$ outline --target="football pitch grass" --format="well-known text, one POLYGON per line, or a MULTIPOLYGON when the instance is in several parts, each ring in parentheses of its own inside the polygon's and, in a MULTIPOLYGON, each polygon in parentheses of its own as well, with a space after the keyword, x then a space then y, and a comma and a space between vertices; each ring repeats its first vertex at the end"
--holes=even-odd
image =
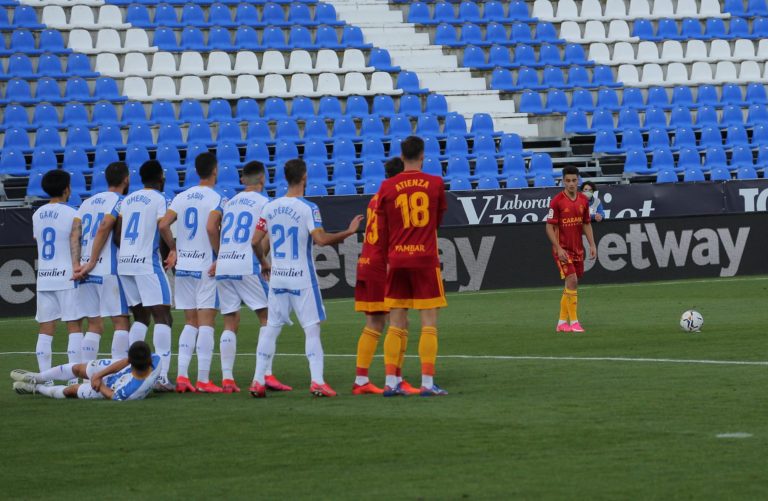
MULTIPOLYGON (((156 395, 139 402, 57 401, 13 394, 7 372, 16 367, 35 369, 35 323, 30 319, 0 319, 0 373, 6 382, 0 394, 2 412, 0 498, 141 498, 360 499, 367 498, 442 499, 476 498, 661 499, 763 499, 768 491, 768 336, 767 332, 768 276, 762 277, 581 287, 580 315, 587 334, 554 334, 560 294, 555 288, 496 291, 449 295, 449 306, 440 317, 440 353, 436 381, 451 393, 443 398, 351 396, 356 344, 363 320, 348 300, 327 300, 328 320, 323 328, 326 379, 340 394, 334 399, 311 398, 303 335, 297 326, 284 329, 279 341, 274 374, 296 389, 256 401, 245 391, 252 377, 257 333, 256 317, 244 311, 235 374, 244 393, 234 395, 156 395), (686 334, 677 326, 681 312, 692 307, 706 319, 702 334, 686 334), (743 438, 717 437, 737 433, 743 438)), ((417 317, 412 317, 411 341, 404 373, 413 383, 419 382, 417 317)), ((371 370, 374 383, 383 383, 382 358, 377 356, 371 370)), ((55 352, 64 351, 67 337, 60 331, 53 343, 55 352)), ((212 376, 220 380, 219 359, 214 357, 212 376)), ((103 338, 100 351, 109 351, 111 334, 103 338)), ((175 315, 174 342, 183 324, 175 315)), ((64 363, 66 355, 56 354, 53 363, 64 363)))

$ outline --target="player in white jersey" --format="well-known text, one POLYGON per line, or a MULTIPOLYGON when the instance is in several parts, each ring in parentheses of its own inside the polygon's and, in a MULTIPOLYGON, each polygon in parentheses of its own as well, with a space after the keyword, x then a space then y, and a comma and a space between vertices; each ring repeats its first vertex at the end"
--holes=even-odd
MULTIPOLYGON (((171 296, 169 284, 163 268, 160 251, 160 236, 158 224, 167 211, 167 200, 162 191, 164 187, 164 172, 159 162, 155 160, 148 160, 140 167, 140 175, 144 188, 131 193, 121 201, 117 224, 119 228, 120 240, 117 271, 129 306, 141 305, 149 310, 154 321, 153 340, 155 351, 160 355, 162 362, 161 374, 156 389, 160 391, 173 391, 173 386, 167 379, 171 356, 171 334, 172 318, 170 310, 171 296)), ((171 251, 166 262, 169 266, 175 258, 171 251)), ((129 340, 131 344, 143 338, 129 340)))
MULTIPOLYGON (((220 310, 224 318, 224 329, 220 341, 220 348, 223 378, 222 387, 225 392, 240 392, 234 381, 233 370, 237 341, 236 336, 240 321, 240 308, 243 303, 258 316, 263 330, 267 322, 267 301, 268 285, 261 273, 261 266, 251 247, 251 240, 262 209, 270 199, 261 194, 265 183, 265 168, 261 162, 251 161, 243 167, 241 180, 246 189, 216 209, 209 217, 207 227, 208 235, 217 258, 209 270, 209 274, 216 277, 219 297, 220 310)), ((283 384, 271 373, 271 366, 266 369, 265 382, 268 389, 276 391, 291 391, 291 387, 283 384)))
POLYGON ((127 191, 129 183, 129 170, 124 162, 114 162, 106 168, 104 174, 107 180, 108 190, 94 195, 83 202, 77 212, 76 221, 79 221, 81 247, 80 264, 75 270, 75 278, 79 279, 78 292, 78 306, 80 315, 88 319, 88 329, 82 341, 82 362, 86 363, 97 358, 100 340, 104 329, 103 318, 111 317, 115 329, 112 344, 112 358, 126 358, 129 345, 129 327, 128 306, 117 276, 117 247, 113 240, 111 228, 99 247, 95 248, 95 240, 103 220, 108 216, 113 221, 117 220, 118 205, 127 191), (88 272, 83 272, 84 266, 88 266, 88 272))
POLYGON ((208 217, 222 202, 222 197, 214 188, 217 179, 218 165, 214 154, 208 152, 198 155, 195 161, 195 168, 200 180, 199 185, 189 188, 176 196, 159 225, 161 236, 176 258, 175 262, 169 259, 169 266, 175 266, 175 307, 185 312, 185 324, 179 339, 178 372, 175 391, 180 392, 222 393, 222 388, 210 381, 210 369, 214 348, 214 325, 218 300, 215 278, 208 275, 208 271, 214 260, 212 247, 206 229, 208 217), (197 384, 193 387, 188 376, 188 367, 196 347, 198 362, 197 384), (175 241, 170 226, 177 220, 175 241))
POLYGON ((291 311, 295 313, 305 333, 306 338, 305 347, 311 374, 310 392, 316 396, 332 397, 337 394, 323 379, 323 350, 320 338, 320 323, 326 317, 313 260, 313 243, 322 246, 338 243, 357 232, 363 216, 359 214, 353 218, 347 230, 336 233, 328 233, 323 229, 321 216, 317 206, 303 198, 307 177, 306 165, 303 160, 295 159, 287 162, 284 167, 285 177, 289 186, 285 196, 269 202, 263 209, 252 240, 253 250, 263 263, 263 249, 261 242, 267 234, 271 245, 270 251, 271 263, 268 303, 268 326, 260 332, 257 348, 257 361, 255 377, 250 389, 252 396, 259 398, 265 396, 265 372, 268 362, 274 357, 276 341, 283 325, 290 322, 289 318, 291 311))
POLYGON ((149 346, 144 341, 138 341, 129 348, 127 357, 120 359, 96 359, 86 363, 60 365, 42 372, 36 373, 18 369, 11 371, 11 378, 15 380, 12 388, 19 394, 31 394, 38 393, 49 398, 60 399, 70 398, 87 399, 107 399, 116 401, 139 400, 145 398, 152 390, 160 374, 161 361, 159 356, 151 353, 149 346), (89 384, 79 384, 54 386, 43 384, 51 380, 66 380, 78 377, 91 380, 89 384))
POLYGON ((67 351, 69 363, 80 363, 82 335, 77 304, 77 283, 73 280, 74 267, 79 265, 80 257, 79 239, 72 229, 78 230, 79 222, 76 218, 76 210, 66 204, 71 194, 70 175, 66 171, 53 169, 44 175, 42 181, 42 188, 51 197, 49 202, 38 209, 32 216, 33 236, 36 241, 38 250, 37 279, 37 305, 36 320, 39 324, 39 331, 36 349, 37 362, 41 372, 51 368, 52 349, 51 347, 58 320, 65 321, 69 335, 67 351))

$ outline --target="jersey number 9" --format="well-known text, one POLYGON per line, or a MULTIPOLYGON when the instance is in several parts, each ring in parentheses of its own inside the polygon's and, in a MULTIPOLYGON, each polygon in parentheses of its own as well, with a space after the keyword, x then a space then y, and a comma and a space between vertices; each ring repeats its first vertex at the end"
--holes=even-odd
POLYGON ((196 207, 191 207, 186 210, 184 216, 184 226, 189 230, 190 230, 188 238, 190 240, 194 239, 197 232, 198 226, 198 211, 196 207))

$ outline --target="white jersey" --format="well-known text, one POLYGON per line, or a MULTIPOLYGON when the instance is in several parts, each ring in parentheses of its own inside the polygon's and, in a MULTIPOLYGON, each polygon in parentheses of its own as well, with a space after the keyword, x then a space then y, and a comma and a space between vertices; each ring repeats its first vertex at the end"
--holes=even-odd
POLYGON ((317 278, 313 262, 312 241, 311 233, 316 229, 322 227, 321 215, 316 205, 302 198, 294 197, 281 197, 266 204, 262 212, 257 228, 268 233, 270 238, 271 273, 270 278, 270 289, 275 291, 286 290, 292 291, 317 287, 317 278))
POLYGON ((218 208, 222 215, 220 245, 217 261, 216 273, 217 277, 254 275, 258 275, 261 271, 259 262, 252 249, 251 242, 255 229, 263 208, 270 200, 260 193, 253 191, 240 193, 218 208))
MULTIPOLYGON (((81 263, 84 264, 88 262, 92 254, 93 242, 99 227, 104 218, 108 214, 115 218, 118 218, 119 203, 123 197, 116 193, 107 191, 95 195, 84 201, 77 212, 77 217, 81 222, 82 226, 81 247, 81 263)), ((90 275, 98 276, 117 275, 117 248, 110 232, 107 241, 102 250, 90 275)))
POLYGON ((152 354, 152 372, 144 379, 138 379, 133 376, 130 365, 124 369, 116 373, 105 378, 105 384, 113 390, 113 400, 117 401, 136 400, 144 399, 152 390, 160 375, 161 367, 161 358, 156 354, 152 354))
POLYGON ((177 271, 207 272, 213 261, 213 251, 206 229, 209 214, 222 204, 222 196, 212 188, 201 186, 196 186, 186 190, 175 197, 168 208, 177 214, 176 235, 177 260, 176 265, 177 271))
POLYGON ((77 211, 72 207, 62 203, 49 203, 36 210, 32 217, 33 225, 33 236, 37 242, 38 254, 37 291, 51 291, 73 289, 76 285, 71 279, 73 274, 72 257, 70 246, 70 238, 73 224, 77 211))
POLYGON ((167 205, 166 197, 160 192, 150 189, 141 189, 125 197, 119 204, 119 213, 122 219, 120 245, 117 270, 119 275, 147 275, 163 271, 159 247, 160 241, 158 222, 166 213, 167 205))

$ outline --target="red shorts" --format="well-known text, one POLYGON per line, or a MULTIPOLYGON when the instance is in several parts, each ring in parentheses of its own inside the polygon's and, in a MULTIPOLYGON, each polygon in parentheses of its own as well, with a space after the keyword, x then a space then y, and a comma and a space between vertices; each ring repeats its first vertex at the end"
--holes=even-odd
POLYGON ((383 273, 376 276, 357 280, 355 288, 355 311, 369 313, 385 313, 390 310, 386 307, 384 298, 386 287, 386 278, 383 273))
POLYGON ((584 260, 577 261, 573 261, 570 258, 568 262, 563 263, 556 254, 554 258, 560 272, 560 277, 564 280, 568 276, 574 274, 579 278, 583 277, 584 271, 584 260))
POLYGON ((390 308, 404 308, 421 310, 439 308, 447 306, 440 268, 390 268, 387 275, 385 305, 390 308))

